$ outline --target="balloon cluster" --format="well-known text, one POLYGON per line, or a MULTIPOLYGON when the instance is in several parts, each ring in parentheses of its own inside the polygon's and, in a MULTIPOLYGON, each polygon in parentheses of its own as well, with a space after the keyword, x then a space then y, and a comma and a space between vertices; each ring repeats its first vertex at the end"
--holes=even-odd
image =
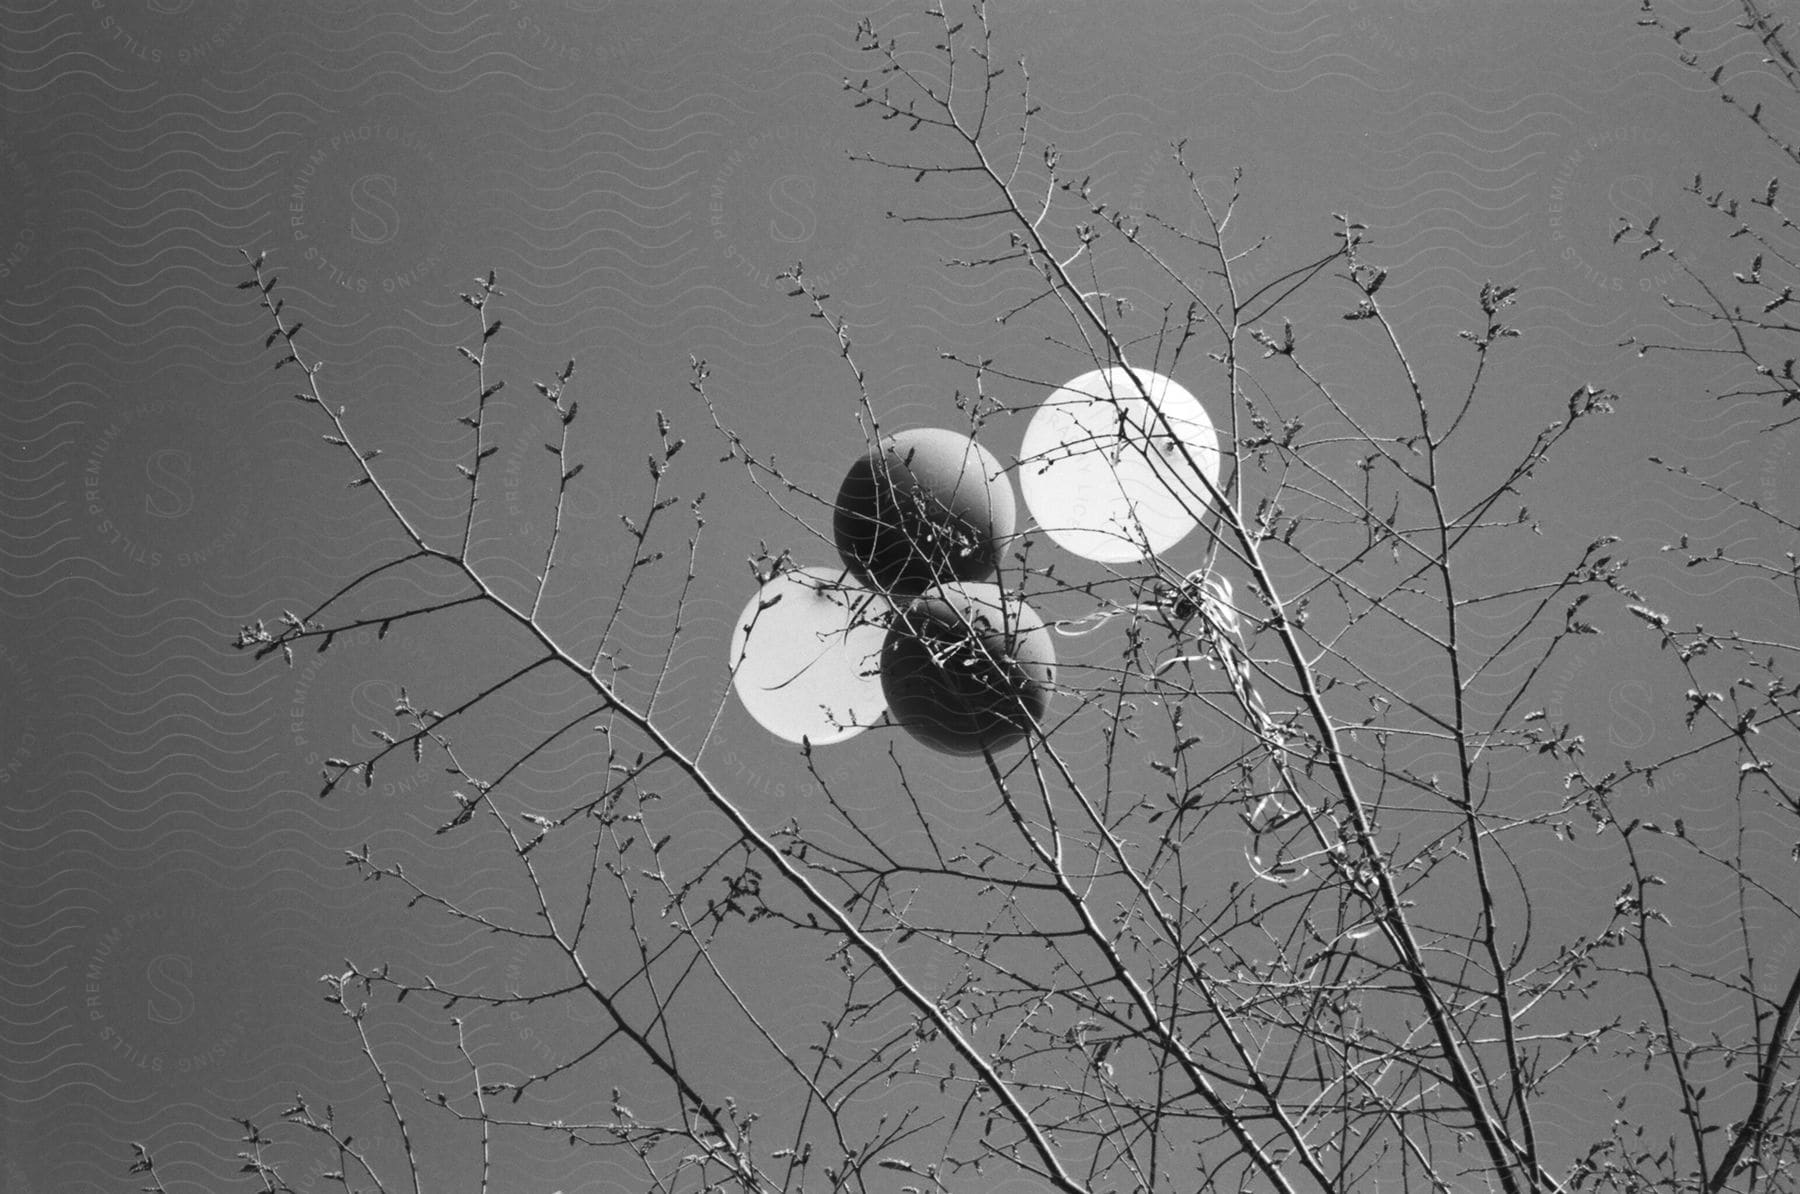
MULTIPOLYGON (((732 637, 734 687, 747 710, 768 730, 789 741, 827 744, 854 736, 886 714, 917 739, 944 754, 979 755, 1019 742, 1047 713, 1056 674, 1050 631, 1030 606, 995 583, 1004 546, 1015 535, 1016 503, 1005 469, 985 447, 954 431, 927 428, 886 435, 850 467, 836 495, 832 532, 843 570, 807 566, 773 575, 746 607, 732 637)), ((1036 526, 1067 551, 1091 560, 1122 563, 1165 551, 1186 535, 1218 484, 1219 456, 1212 423, 1196 398, 1165 376, 1118 366, 1086 373, 1050 394, 1029 423, 1020 453, 1020 485, 1036 526)))

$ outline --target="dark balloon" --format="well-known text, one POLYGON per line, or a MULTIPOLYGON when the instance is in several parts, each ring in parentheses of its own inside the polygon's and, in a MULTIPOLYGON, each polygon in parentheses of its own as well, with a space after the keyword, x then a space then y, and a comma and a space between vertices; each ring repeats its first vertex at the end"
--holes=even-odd
POLYGON ((995 574, 1004 542, 1015 532, 1016 508, 1011 485, 995 457, 972 439, 945 429, 917 429, 886 436, 850 469, 838 492, 833 527, 835 544, 847 567, 867 586, 889 594, 914 595, 940 583, 983 580, 995 574))
POLYGON ((977 755, 1009 746, 1023 738, 1034 721, 1040 721, 1048 709, 1055 674, 1055 654, 1051 635, 1037 614, 1020 600, 1006 597, 997 585, 976 583, 943 585, 909 601, 900 601, 881 653, 881 682, 892 718, 927 746, 952 755, 977 755))

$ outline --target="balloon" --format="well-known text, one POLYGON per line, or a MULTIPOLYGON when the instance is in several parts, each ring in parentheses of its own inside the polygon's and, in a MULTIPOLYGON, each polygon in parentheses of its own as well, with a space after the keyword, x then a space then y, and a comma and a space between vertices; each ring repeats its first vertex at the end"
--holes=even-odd
POLYGON ((1051 637, 1039 616, 1020 600, 1007 598, 996 584, 960 583, 934 588, 908 602, 898 602, 881 654, 881 682, 891 716, 917 739, 936 750, 953 755, 977 755, 1016 743, 1047 710, 1055 673, 1055 655, 1051 637))
POLYGON ((1220 468, 1217 434, 1204 408, 1189 391, 1165 376, 1144 370, 1135 371, 1150 395, 1147 402, 1125 369, 1117 366, 1080 375, 1047 398, 1028 424, 1020 450, 1020 481, 1026 505, 1040 526, 1066 551, 1101 563, 1130 561, 1163 551, 1181 540, 1195 525, 1209 498, 1201 474, 1216 487, 1220 468), (1183 444, 1200 469, 1196 472, 1179 451, 1183 444), (1165 415, 1180 444, 1169 433, 1155 412, 1165 415))
POLYGON ((850 469, 838 492, 833 527, 835 542, 843 561, 865 583, 880 591, 912 596, 941 583, 986 579, 996 572, 1002 545, 1015 529, 1016 507, 1011 487, 997 458, 970 438, 945 429, 917 429, 886 436, 850 469))
POLYGON ((824 745, 849 739, 878 720, 885 708, 877 666, 885 629, 873 619, 888 610, 886 600, 854 584, 842 584, 839 569, 803 568, 781 574, 765 583, 744 609, 733 631, 730 648, 734 688, 745 709, 766 729, 787 741, 824 745))

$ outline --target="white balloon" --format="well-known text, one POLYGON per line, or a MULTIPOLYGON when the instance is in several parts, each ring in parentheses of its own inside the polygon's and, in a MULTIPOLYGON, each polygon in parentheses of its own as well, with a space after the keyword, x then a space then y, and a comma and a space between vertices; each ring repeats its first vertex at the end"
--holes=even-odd
POLYGON ((765 583, 744 609, 733 630, 730 655, 735 690, 744 707, 760 725, 779 737, 798 744, 804 737, 816 746, 854 738, 887 710, 879 672, 879 657, 887 631, 875 620, 887 611, 887 603, 838 568, 814 568, 789 571, 765 583))
POLYGON ((1220 470, 1217 434, 1203 406, 1189 391, 1165 376, 1141 369, 1134 371, 1150 394, 1148 402, 1124 367, 1089 372, 1065 384, 1046 399, 1027 426, 1020 452, 1020 482, 1026 504, 1041 529, 1068 552, 1099 562, 1125 562, 1166 551, 1193 529, 1209 501, 1202 475, 1217 488, 1220 470), (1180 447, 1200 466, 1196 470, 1184 457, 1180 447))

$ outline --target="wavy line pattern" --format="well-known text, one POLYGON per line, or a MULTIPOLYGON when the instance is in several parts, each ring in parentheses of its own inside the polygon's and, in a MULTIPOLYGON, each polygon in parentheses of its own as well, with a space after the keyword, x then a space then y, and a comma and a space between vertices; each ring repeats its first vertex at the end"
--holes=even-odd
MULTIPOLYGON (((543 623, 615 672, 766 826, 808 818, 822 842, 861 848, 796 754, 771 741, 729 697, 723 661, 759 544, 828 565, 828 496, 873 428, 967 424, 973 362, 994 357, 984 442, 1014 459, 1024 411, 1087 364, 1028 264, 964 265, 1009 253, 1004 221, 912 218, 985 211, 993 192, 966 175, 917 171, 932 142, 853 108, 841 85, 868 72, 854 5, 642 6, 590 0, 257 6, 246 0, 34 2, 0 12, 0 694, 0 1155, 7 1189, 116 1189, 129 1138, 223 1174, 239 1146, 226 1113, 273 1115, 299 1086, 367 1114, 379 1095, 316 979, 348 958, 457 984, 546 989, 568 979, 550 955, 428 916, 339 863, 361 846, 507 924, 535 914, 501 856, 438 830, 455 811, 441 758, 389 763, 368 789, 314 799, 325 758, 377 747, 402 696, 448 709, 521 664, 527 644, 457 614, 261 664, 229 648, 236 626, 314 604, 393 553, 396 540, 263 345, 265 319, 241 293, 241 250, 267 249, 320 377, 416 529, 436 543, 460 537, 477 386, 457 350, 479 334, 457 291, 492 267, 506 294, 490 375, 506 379, 470 550, 508 600, 533 600, 556 480, 537 445, 554 433, 528 386, 574 358, 583 417, 543 623), (615 595, 640 549, 619 517, 648 518, 659 411, 693 444, 672 471, 708 500, 688 582, 686 505, 659 512, 667 556, 615 595), (715 451, 714 414, 796 485, 764 496, 715 451), (800 263, 851 341, 852 372, 832 334, 776 275, 800 263), (709 411, 688 388, 690 355, 707 362, 709 411)), ((1211 202, 1231 195, 1241 283, 1262 286, 1331 244, 1333 211, 1363 222, 1419 382, 1434 404, 1460 398, 1482 282, 1516 282, 1523 350, 1498 353, 1450 488, 1488 485, 1520 430, 1564 416, 1570 391, 1589 381, 1627 395, 1618 412, 1533 479, 1546 560, 1616 533, 1650 604, 1768 621, 1767 592, 1657 550, 1685 534, 1747 552, 1769 547, 1768 521, 1704 489, 1706 483, 1794 514, 1796 447, 1697 358, 1640 357, 1620 341, 1703 337, 1701 322, 1658 299, 1677 279, 1612 234, 1660 213, 1690 259, 1715 272, 1738 266, 1728 232, 1681 190, 1694 173, 1734 183, 1755 146, 1658 38, 1609 12, 1553 2, 1472 6, 1445 0, 1261 0, 1134 9, 1052 0, 995 6, 1001 89, 988 143, 1008 171, 1025 57, 1037 110, 1015 180, 1029 202, 1045 187, 1044 144, 1179 272, 1203 267, 1189 168, 1211 202), (1675 444, 1685 475, 1648 462, 1675 444)), ((927 755, 880 727, 814 760, 842 808, 895 852, 929 848, 886 752, 943 840, 971 844, 990 831, 995 801, 982 763, 927 755)), ((1596 765, 1673 740, 1682 713, 1642 679, 1625 625, 1561 649, 1535 683, 1548 720, 1581 722, 1596 765)), ((1283 306, 1341 398, 1388 435, 1415 417, 1401 366, 1327 284, 1283 306)), ((1187 295, 1111 234, 1091 259, 1126 337, 1160 367, 1187 295)), ((1507 862, 1561 933, 1599 906, 1589 878, 1615 865, 1591 840, 1543 832, 1507 862)), ((523 767, 503 807, 555 815, 604 786, 607 742, 587 721, 523 767)), ((532 675, 454 735, 484 765, 551 722, 592 715, 574 684, 532 675)), ((477 1055, 549 1061, 604 1031, 601 1020, 555 1005, 472 1027, 477 1055)), ((1736 898, 1694 877, 1668 942, 1698 972, 1734 966, 1736 898)), ((442 1016, 375 1020, 384 1055, 413 1088, 464 1083, 442 1016)), ((693 798, 670 793, 653 814, 670 876, 735 858, 729 829, 693 798)), ((741 945, 720 959, 797 1032, 834 1008, 835 971, 810 988, 741 945)), ((1346 637, 1397 688, 1442 703, 1450 680, 1419 644, 1372 620, 1346 637)), ((1644 796, 1646 813, 1731 836, 1737 806, 1685 775, 1644 796)), ((636 1015, 651 1007, 616 891, 591 949, 636 1015)), ((630 1184, 613 1162, 522 1148, 517 1173, 546 1189, 630 1184)), ((1551 806, 1560 775, 1544 760, 1494 768, 1489 805, 1522 817, 1551 806)), ((1334 416, 1279 360, 1247 366, 1263 402, 1323 429, 1334 416)), ((724 1082, 758 1070, 763 1047, 723 1015, 694 1064, 724 1082)), ((1547 639, 1513 642, 1468 691, 1477 712, 1503 709, 1547 639)), ((1095 709, 1063 728, 1071 771, 1102 784, 1114 762, 1095 709)), ((1693 1031, 1740 1029, 1743 1011, 1710 988, 1676 983, 1668 994, 1693 1031)), ((1735 4, 1693 0, 1668 8, 1703 55, 1732 38, 1735 4)), ((1112 675, 1122 642, 1110 632, 1057 640, 1066 677, 1112 675)), ((1594 1089, 1569 1081, 1547 1133, 1575 1142, 1606 1127, 1594 1089)), ((370 603, 456 598, 455 578, 421 569, 371 586, 370 603)), ((1042 217, 1050 242, 1072 253, 1095 212, 1064 193, 1042 217)), ((1468 618, 1470 649, 1499 649, 1524 604, 1508 600, 1468 618)), ((1383 825, 1409 850, 1444 822, 1396 800, 1383 825)), ((1476 554, 1470 581, 1500 587, 1527 561, 1476 554)), ((1756 815, 1741 830, 1747 852, 1778 857, 1780 827, 1756 815)), ((1212 364, 1192 345, 1174 366, 1204 402, 1212 364)), ((1208 874, 1242 868, 1241 838, 1206 841, 1208 874)), ((652 1089, 638 1057, 608 1044, 602 1067, 652 1089)), ((593 1090, 550 1096, 569 1115, 607 1113, 593 1090)), ((1430 743, 1403 749, 1421 771, 1455 764, 1430 743)), ((1428 878, 1415 898, 1467 902, 1428 878)), ((650 966, 660 983, 692 959, 650 966)))

